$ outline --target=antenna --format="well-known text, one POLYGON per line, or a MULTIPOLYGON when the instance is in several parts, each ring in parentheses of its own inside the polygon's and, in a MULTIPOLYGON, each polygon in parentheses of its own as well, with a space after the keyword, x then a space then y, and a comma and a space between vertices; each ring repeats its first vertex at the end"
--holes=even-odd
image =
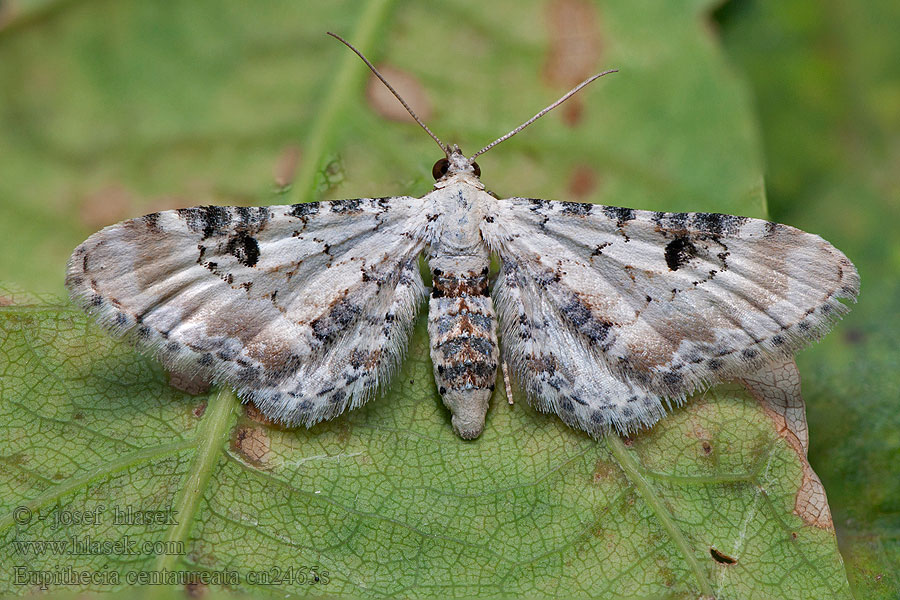
POLYGON ((439 139, 415 113, 407 103, 383 76, 379 72, 371 62, 358 50, 351 44, 340 36, 331 32, 327 32, 327 34, 337 39, 349 48, 360 57, 371 70, 400 102, 413 118, 430 136, 441 148, 445 155, 449 158, 450 154, 448 146, 439 139))
POLYGON ((601 77, 608 74, 618 72, 618 69, 611 69, 594 75, 585 80, 572 89, 556 101, 539 112, 530 119, 506 134, 495 140, 474 154, 469 159, 469 163, 473 162, 476 157, 484 153, 498 144, 510 138, 547 113, 561 104, 588 84, 601 77))

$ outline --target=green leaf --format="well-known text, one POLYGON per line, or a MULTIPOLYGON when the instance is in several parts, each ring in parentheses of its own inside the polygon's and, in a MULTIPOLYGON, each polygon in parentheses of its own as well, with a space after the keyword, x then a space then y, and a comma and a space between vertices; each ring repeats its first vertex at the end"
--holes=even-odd
POLYGON ((894 32, 900 20, 900 6, 890 0, 848 4, 792 0, 778 3, 736 4, 722 15, 727 48, 748 73, 757 91, 766 148, 773 217, 811 231, 834 231, 833 241, 858 265, 862 281, 861 299, 842 327, 843 335, 832 336, 797 358, 805 373, 811 435, 810 460, 826 485, 850 579, 858 598, 897 598, 900 594, 900 425, 898 363, 900 348, 900 324, 893 316, 900 313, 900 240, 889 232, 900 219, 900 177, 895 165, 900 137, 900 62, 900 42, 894 32), (768 40, 763 52, 759 40, 768 40))
MULTIPOLYGON (((717 387, 634 439, 595 441, 520 402, 509 406, 498 391, 482 438, 469 444, 455 437, 434 386, 421 318, 407 360, 388 392, 363 408, 306 431, 271 427, 226 391, 193 398, 172 388, 156 364, 106 336, 70 305, 3 292, 0 313, 0 521, 3 592, 25 593, 41 586, 27 574, 92 571, 120 581, 67 587, 102 590, 124 587, 130 574, 199 571, 227 580, 209 587, 268 595, 301 594, 440 596, 498 595, 632 597, 850 597, 833 531, 796 511, 805 458, 785 442, 756 400, 738 386, 717 387), (144 553, 34 554, 33 541, 72 539, 133 540, 144 553), (116 524, 114 515, 129 510, 159 511, 161 523, 116 524), (8 565, 21 565, 27 582, 18 586, 8 565), (286 579, 270 586, 251 579, 277 575, 286 579)), ((0 279, 37 292, 60 293, 64 259, 107 209, 120 209, 119 218, 177 204, 287 202, 325 189, 325 198, 424 193, 430 188, 430 168, 439 151, 419 129, 379 118, 362 92, 365 68, 322 30, 342 32, 374 58, 405 71, 422 86, 436 110, 428 123, 442 137, 471 151, 521 122, 571 86, 542 70, 552 52, 562 52, 564 66, 584 59, 542 25, 560 14, 575 14, 598 52, 588 67, 622 69, 583 92, 573 110, 564 108, 479 159, 487 185, 498 194, 584 200, 651 209, 704 210, 763 216, 765 211, 758 143, 746 91, 722 58, 705 21, 710 2, 659 3, 650 11, 630 3, 454 3, 440 6, 406 3, 245 4, 98 2, 47 5, 12 16, 0 34, 0 128, 0 197, 0 234, 23 253, 0 259, 0 279), (299 147, 300 162, 293 188, 273 197, 272 169, 299 147), (336 168, 344 183, 325 186, 336 168)))

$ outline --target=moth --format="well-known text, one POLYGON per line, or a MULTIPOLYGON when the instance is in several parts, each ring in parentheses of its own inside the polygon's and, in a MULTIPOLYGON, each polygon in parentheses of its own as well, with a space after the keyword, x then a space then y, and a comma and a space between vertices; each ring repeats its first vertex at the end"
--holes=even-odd
POLYGON ((244 401, 253 401, 266 416, 285 424, 310 426, 363 404, 388 383, 402 360, 418 309, 428 297, 428 328, 435 383, 457 434, 468 441, 481 435, 502 355, 532 405, 597 438, 608 431, 631 432, 654 423, 693 391, 748 372, 823 335, 848 308, 840 299, 855 300, 860 286, 857 270, 841 252, 819 236, 765 220, 711 213, 666 213, 571 202, 518 198, 498 199, 485 190, 475 158, 522 129, 605 72, 593 76, 519 127, 469 157, 437 138, 360 52, 348 44, 386 85, 445 153, 434 165, 434 190, 423 197, 367 198, 262 207, 205 206, 160 212, 114 224, 92 235, 74 251, 68 263, 66 283, 72 297, 115 333, 129 336, 142 349, 154 353, 166 367, 191 371, 234 388, 244 401), (424 253, 433 282, 428 292, 417 264, 424 253), (491 254, 498 256, 501 267, 492 286, 489 279, 491 254))

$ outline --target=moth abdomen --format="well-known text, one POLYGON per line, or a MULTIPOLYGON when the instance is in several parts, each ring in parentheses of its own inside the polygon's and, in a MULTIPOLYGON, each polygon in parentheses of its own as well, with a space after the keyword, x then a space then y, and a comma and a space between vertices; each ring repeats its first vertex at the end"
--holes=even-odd
POLYGON ((496 321, 492 301, 488 294, 488 257, 484 256, 434 257, 430 262, 432 272, 433 290, 429 305, 429 333, 435 380, 444 404, 451 410, 453 428, 463 439, 473 439, 481 435, 490 398, 494 389, 498 360, 496 321))

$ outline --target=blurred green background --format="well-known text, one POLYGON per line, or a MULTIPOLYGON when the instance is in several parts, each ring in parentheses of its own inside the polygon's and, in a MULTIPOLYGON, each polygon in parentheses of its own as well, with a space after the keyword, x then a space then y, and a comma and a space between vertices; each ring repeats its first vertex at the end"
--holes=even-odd
POLYGON ((0 283, 31 293, 63 296, 63 266, 71 250, 93 230, 128 217, 169 208, 207 204, 272 204, 324 198, 423 194, 431 188, 430 168, 437 155, 431 141, 412 126, 389 121, 390 104, 363 92, 364 72, 345 67, 357 59, 323 33, 326 29, 345 34, 371 56, 405 72, 397 77, 438 135, 471 152, 524 119, 585 76, 602 68, 620 66, 624 72, 603 79, 548 119, 480 159, 487 186, 499 194, 581 200, 661 210, 708 210, 768 217, 824 236, 856 263, 863 279, 860 303, 825 341, 798 355, 810 428, 810 461, 827 489, 848 577, 857 598, 897 598, 900 585, 900 239, 900 3, 890 0, 847 2, 808 0, 704 2, 497 2, 486 8, 473 3, 402 2, 256 3, 188 3, 27 0, 0 0, 0 283), (683 107, 704 97, 716 99, 697 114, 683 107))

